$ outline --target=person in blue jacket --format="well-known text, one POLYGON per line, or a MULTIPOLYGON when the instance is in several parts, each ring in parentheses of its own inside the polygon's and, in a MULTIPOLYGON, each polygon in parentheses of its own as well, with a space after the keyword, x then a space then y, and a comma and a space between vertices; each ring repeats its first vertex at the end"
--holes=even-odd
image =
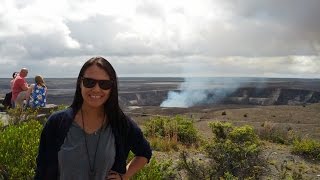
POLYGON ((150 160, 152 153, 149 143, 145 138, 141 130, 134 121, 124 114, 119 105, 118 98, 118 89, 116 72, 110 63, 102 57, 93 57, 86 62, 82 67, 77 79, 75 95, 73 102, 69 108, 54 113, 49 117, 41 134, 37 162, 36 174, 34 179, 58 179, 65 180, 69 179, 86 180, 117 179, 128 179, 145 166, 150 160), (132 151, 135 156, 127 165, 126 163, 129 151, 132 151))

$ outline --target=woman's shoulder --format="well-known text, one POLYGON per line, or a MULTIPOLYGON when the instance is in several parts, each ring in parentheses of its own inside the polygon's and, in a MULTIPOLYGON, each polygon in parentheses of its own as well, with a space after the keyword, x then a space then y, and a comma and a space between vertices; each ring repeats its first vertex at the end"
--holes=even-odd
POLYGON ((141 131, 141 130, 137 123, 130 117, 126 115, 125 114, 125 118, 127 122, 129 132, 130 131, 141 131))
POLYGON ((73 120, 72 115, 72 109, 70 108, 68 108, 63 110, 57 111, 55 112, 50 115, 45 125, 44 130, 49 136, 47 137, 58 139, 58 144, 62 143, 64 139, 67 132, 71 125, 73 120))
POLYGON ((68 107, 67 109, 57 111, 51 114, 48 119, 48 123, 54 123, 58 121, 72 121, 74 116, 72 108, 68 107))

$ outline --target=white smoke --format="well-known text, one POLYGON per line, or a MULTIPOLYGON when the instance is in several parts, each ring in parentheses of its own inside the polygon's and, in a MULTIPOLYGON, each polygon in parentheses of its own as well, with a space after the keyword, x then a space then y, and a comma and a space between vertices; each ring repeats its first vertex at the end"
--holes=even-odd
POLYGON ((221 88, 224 88, 224 83, 223 81, 219 82, 215 79, 213 78, 201 78, 197 77, 199 78, 185 78, 185 80, 180 86, 179 90, 175 91, 172 91, 168 92, 168 98, 164 101, 162 102, 160 106, 163 107, 191 107, 195 105, 200 104, 214 103, 218 101, 226 95, 225 90, 221 90, 221 88))
POLYGON ((163 107, 190 107, 206 99, 206 94, 201 90, 183 90, 185 91, 177 92, 171 91, 168 93, 168 97, 167 100, 163 101, 160 106, 163 107))
POLYGON ((160 104, 160 107, 183 107, 185 108, 194 106, 199 105, 212 104, 216 104, 223 100, 226 97, 237 90, 238 88, 243 87, 248 85, 252 87, 253 86, 258 87, 259 90, 265 86, 264 78, 225 78, 221 77, 219 78, 185 78, 185 80, 180 86, 179 90, 173 91, 168 91, 168 98, 160 104))

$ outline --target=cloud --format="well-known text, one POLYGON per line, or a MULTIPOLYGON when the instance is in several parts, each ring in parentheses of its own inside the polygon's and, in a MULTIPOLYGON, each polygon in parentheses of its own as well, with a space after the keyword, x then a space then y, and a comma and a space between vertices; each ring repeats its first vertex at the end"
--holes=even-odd
POLYGON ((0 67, 0 77, 5 77, 13 71, 27 65, 32 69, 44 69, 47 76, 56 76, 54 62, 61 63, 59 76, 74 76, 79 69, 79 65, 74 65, 74 61, 84 62, 86 57, 101 55, 113 61, 120 74, 127 75, 162 75, 199 76, 203 75, 214 76, 252 75, 260 76, 319 77, 320 33, 319 10, 320 2, 316 0, 300 1, 283 0, 257 1, 252 0, 244 1, 205 0, 201 1, 187 0, 183 1, 155 0, 126 1, 84 0, 59 0, 55 1, 45 0, 4 0, 0 9, 0 65, 5 63, 6 67, 0 67))

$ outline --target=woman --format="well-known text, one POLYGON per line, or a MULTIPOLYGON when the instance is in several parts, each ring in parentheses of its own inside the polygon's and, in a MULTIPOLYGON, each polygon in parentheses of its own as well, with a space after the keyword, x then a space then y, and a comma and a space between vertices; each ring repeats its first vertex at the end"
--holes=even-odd
POLYGON ((11 81, 10 82, 10 88, 12 92, 13 84, 15 77, 20 73, 18 72, 13 72, 11 81))
POLYGON ((49 118, 43 130, 41 136, 37 161, 37 167, 35 179, 100 179, 128 179, 141 169, 148 162, 151 157, 151 150, 149 145, 138 126, 130 119, 125 115, 119 106, 118 97, 117 78, 116 73, 112 66, 108 61, 101 57, 95 57, 88 60, 83 66, 80 71, 77 81, 75 96, 72 104, 68 109, 54 113, 49 118), (136 155, 126 167, 126 162, 130 150, 136 155))
POLYGON ((36 77, 35 75, 35 84, 31 84, 27 91, 26 97, 27 105, 32 108, 46 107, 46 100, 47 88, 45 84, 44 80, 41 75, 37 75, 36 77))
POLYGON ((2 103, 3 104, 5 108, 12 108, 13 106, 13 101, 11 100, 12 98, 12 93, 13 83, 15 78, 18 74, 18 72, 14 72, 12 75, 12 78, 10 82, 10 90, 12 90, 8 93, 6 93, 5 97, 2 103))

